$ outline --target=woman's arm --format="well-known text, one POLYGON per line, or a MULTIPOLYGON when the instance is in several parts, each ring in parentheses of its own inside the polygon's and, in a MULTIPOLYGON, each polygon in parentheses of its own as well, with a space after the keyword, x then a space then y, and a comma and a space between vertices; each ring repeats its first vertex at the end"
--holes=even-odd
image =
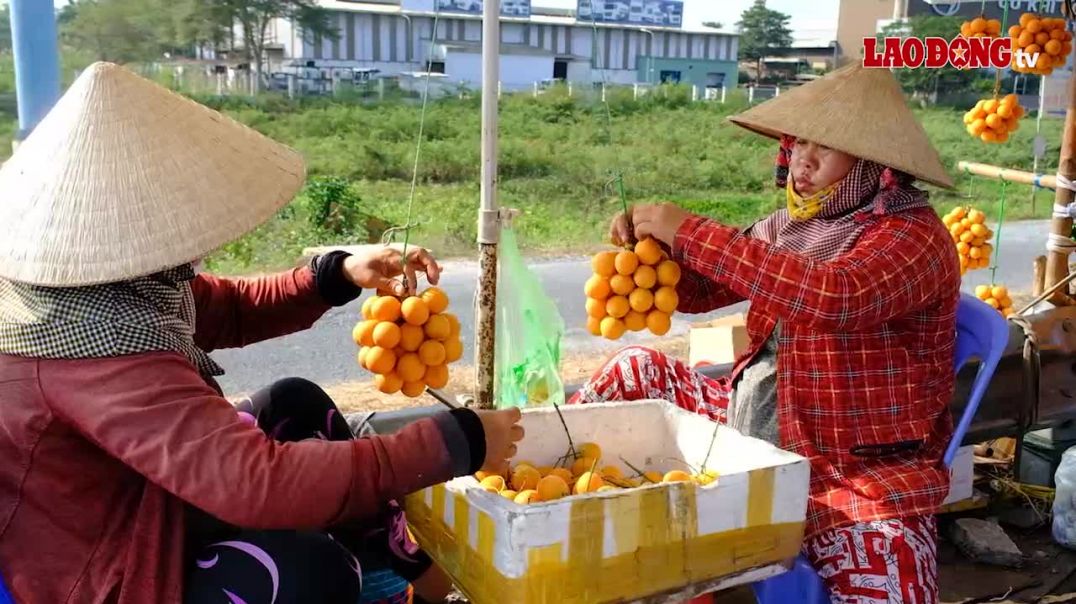
POLYGON ((232 407, 204 383, 183 356, 173 353, 153 353, 108 359, 66 361, 43 364, 40 382, 47 403, 59 420, 67 422, 97 446, 174 495, 231 524, 247 528, 278 529, 315 528, 376 515, 384 502, 480 468, 486 456, 485 430, 479 416, 469 411, 445 413, 410 425, 394 435, 349 441, 275 442, 258 429, 240 421, 232 407))
POLYGON ((738 230, 700 217, 692 217, 683 222, 675 236, 674 255, 685 267, 696 272, 712 275, 731 290, 751 301, 752 307, 777 316, 782 320, 811 326, 826 331, 857 330, 881 323, 932 302, 941 291, 957 291, 959 287, 959 268, 951 240, 932 210, 920 210, 882 218, 860 238, 850 252, 832 261, 821 262, 746 236, 738 230))
POLYGON ((723 285, 693 270, 687 269, 682 269, 682 278, 677 287, 679 302, 677 310, 686 313, 704 313, 726 307, 745 300, 745 298, 723 285))

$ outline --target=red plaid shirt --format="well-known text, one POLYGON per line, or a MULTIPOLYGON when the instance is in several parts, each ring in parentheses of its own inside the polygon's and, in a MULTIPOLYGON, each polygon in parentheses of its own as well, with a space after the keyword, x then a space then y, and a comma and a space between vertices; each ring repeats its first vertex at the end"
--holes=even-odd
POLYGON ((745 235, 740 231, 697 216, 687 221, 677 233, 673 252, 684 270, 679 311, 691 313, 707 312, 745 299, 751 302, 747 323, 752 345, 749 354, 738 363, 737 374, 751 360, 781 322, 778 349, 778 418, 782 447, 809 458, 812 469, 811 494, 808 512, 808 534, 860 522, 934 513, 947 494, 949 479, 940 459, 953 430, 949 406, 954 386, 955 315, 960 287, 959 265, 950 235, 932 209, 923 208, 875 218, 848 253, 823 263, 745 235))

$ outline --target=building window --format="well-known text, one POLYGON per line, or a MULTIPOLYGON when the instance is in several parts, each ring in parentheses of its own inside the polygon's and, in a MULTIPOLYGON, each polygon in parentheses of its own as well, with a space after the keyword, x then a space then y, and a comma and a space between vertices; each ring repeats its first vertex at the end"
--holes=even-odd
POLYGON ((680 71, 672 70, 662 70, 660 73, 660 82, 663 83, 674 83, 672 84, 680 83, 682 75, 680 71))
POLYGON ((445 63, 442 61, 433 61, 429 63, 429 73, 440 74, 445 74, 445 63))
POLYGON ((712 88, 719 88, 724 87, 726 75, 724 72, 712 72, 707 74, 706 80, 707 82, 707 87, 712 88))
POLYGON ((555 60, 553 67, 553 79, 558 80, 566 80, 568 75, 568 61, 562 60, 555 60))

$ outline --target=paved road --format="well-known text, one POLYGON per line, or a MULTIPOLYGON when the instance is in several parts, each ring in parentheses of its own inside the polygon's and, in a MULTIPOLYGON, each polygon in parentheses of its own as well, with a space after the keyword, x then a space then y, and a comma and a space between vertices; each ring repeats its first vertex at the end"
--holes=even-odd
MULTIPOLYGON (((365 378, 354 359, 356 350, 350 338, 351 329, 359 315, 361 300, 344 308, 332 310, 312 330, 248 347, 241 351, 220 351, 212 355, 229 371, 220 382, 228 392, 246 392, 281 377, 300 376, 328 385, 365 378)), ((543 283, 546 292, 554 298, 568 326, 564 349, 568 351, 611 350, 640 337, 631 335, 616 343, 605 342, 586 333, 582 323, 585 315, 582 287, 590 273, 589 259, 571 258, 537 262, 531 266, 543 283)), ((1030 289, 1032 276, 1031 266, 1033 258, 1043 252, 1048 222, 1033 221, 1007 224, 1004 229, 998 281, 1017 291, 1030 289)), ((472 309, 478 265, 467 262, 447 264, 442 284, 452 301, 452 309, 460 316, 466 347, 464 360, 473 358, 474 315, 472 309)), ((964 283, 967 289, 989 281, 989 270, 970 274, 964 283)), ((679 316, 674 321, 673 334, 686 334, 689 324, 701 318, 679 316)), ((711 316, 719 316, 740 310, 732 307, 711 316)))

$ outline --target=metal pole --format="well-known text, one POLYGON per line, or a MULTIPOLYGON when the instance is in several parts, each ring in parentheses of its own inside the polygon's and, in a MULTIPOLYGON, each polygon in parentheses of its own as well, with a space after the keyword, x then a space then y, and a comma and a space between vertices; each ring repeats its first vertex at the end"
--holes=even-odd
MULTIPOLYGON (((1071 77, 1069 83, 1069 101, 1063 133, 1057 173, 1070 180, 1076 179, 1076 77, 1071 77)), ((1069 274, 1069 258, 1071 249, 1060 249, 1049 243, 1044 289, 1050 290, 1065 279, 1069 274)), ((1068 216, 1060 216, 1055 213, 1051 225, 1051 234, 1068 239, 1072 236, 1073 219, 1068 216)), ((1066 207, 1074 201, 1074 192, 1065 187, 1057 187, 1055 195, 1055 205, 1066 207)), ((1067 305, 1072 301, 1067 294, 1058 290, 1049 301, 1057 305, 1067 305)))
POLYGON ((60 95, 60 75, 57 31, 54 6, 52 0, 11 0, 9 9, 14 60, 19 128, 17 140, 25 139, 52 107, 60 95))
POLYGON ((481 206, 478 218, 479 276, 477 295, 475 362, 475 402, 479 408, 489 409, 494 408, 495 330, 497 272, 497 248, 500 232, 500 223, 497 194, 498 158, 498 122, 500 27, 500 0, 486 0, 483 9, 483 41, 481 161, 481 206))

